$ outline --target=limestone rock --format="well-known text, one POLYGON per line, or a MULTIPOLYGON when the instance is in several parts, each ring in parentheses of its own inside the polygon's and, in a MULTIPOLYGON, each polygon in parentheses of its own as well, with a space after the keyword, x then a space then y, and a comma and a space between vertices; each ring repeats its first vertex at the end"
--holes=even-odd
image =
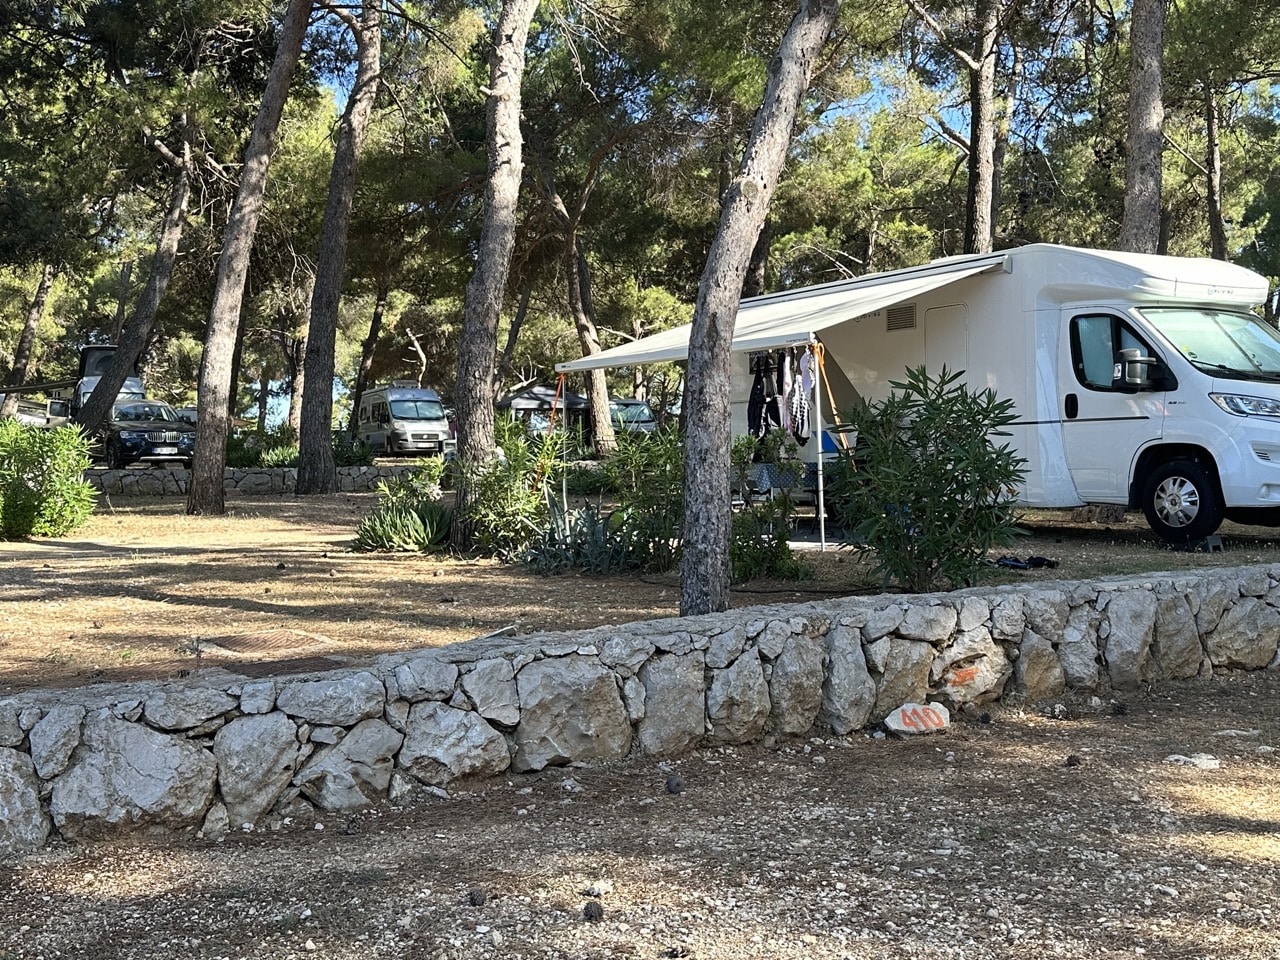
POLYGON ((1004 650, 994 641, 986 626, 957 634, 953 642, 942 649, 930 667, 930 680, 935 693, 955 705, 970 703, 981 704, 997 699, 1003 692, 1012 669, 1004 650))
POLYGON ((13 707, 0 704, 0 747, 19 747, 25 738, 26 733, 19 723, 18 711, 13 707))
POLYGON ((324 810, 348 810, 360 808, 387 796, 393 769, 393 758, 405 737, 380 719, 367 719, 358 723, 339 744, 317 751, 292 781, 308 799, 324 810))
POLYGON ((1052 643, 1029 628, 1024 633, 1017 660, 1014 666, 1015 688, 1026 703, 1035 703, 1060 695, 1065 690, 1065 675, 1052 643))
POLYGON ((518 672, 516 680, 523 715, 515 732, 517 750, 512 767, 519 772, 541 769, 549 765, 561 765, 580 760, 619 758, 626 755, 631 746, 632 732, 614 674, 594 659, 577 654, 530 663, 518 672))
POLYGON ((506 726, 515 726, 520 720, 520 710, 513 668, 510 661, 502 658, 495 658, 478 662, 461 677, 461 687, 474 704, 481 717, 506 726))
POLYGON ((1223 614, 1239 597, 1239 587, 1234 580, 1218 578, 1201 580, 1196 585, 1196 593, 1199 598, 1199 607, 1196 617, 1197 632, 1203 637, 1215 631, 1223 614))
POLYGON ((889 731, 906 736, 940 732, 950 727, 950 711, 941 703, 905 703, 892 711, 884 718, 884 725, 889 731))
POLYGON ((1153 592, 1143 589, 1119 591, 1111 597, 1106 608, 1107 620, 1110 626, 1103 649, 1112 688, 1120 691, 1136 689, 1143 678, 1149 660, 1158 603, 1153 592))
POLYGON ((635 724, 644 718, 646 714, 646 692, 643 682, 636 676, 629 676, 624 681, 622 687, 623 698, 629 722, 635 724))
POLYGON ((448 700, 453 694, 458 677, 458 667, 431 655, 415 658, 397 667, 394 672, 394 679, 399 693, 391 698, 418 702, 426 699, 448 700))
POLYGON ((150 726, 165 731, 187 730, 196 727, 237 707, 239 701, 220 690, 202 687, 165 687, 145 698, 143 715, 150 726))
POLYGON ((37 850, 45 844, 50 831, 49 819, 42 809, 39 796, 39 782, 31 758, 22 752, 5 747, 0 747, 0 861, 21 856, 37 850))
POLYGON ((875 683, 870 674, 861 642, 861 631, 856 627, 836 626, 828 633, 826 654, 828 665, 823 690, 822 719, 835 734, 843 735, 866 725, 875 703, 875 683))
POLYGON ((1198 675, 1204 654, 1189 602, 1182 593, 1158 597, 1152 652, 1156 675, 1160 678, 1190 678, 1198 675))
POLYGON ((410 713, 405 738, 398 755, 397 764, 418 780, 440 787, 460 777, 497 775, 510 766, 510 756, 505 738, 474 712, 458 710, 434 701, 425 701, 414 705, 410 713))
POLYGON ((971 631, 987 624, 990 616, 990 606, 985 598, 969 596, 962 600, 959 609, 956 630, 963 632, 971 631))
POLYGON ((232 824, 255 823, 274 806, 297 771, 302 756, 296 724, 281 711, 266 714, 251 714, 235 719, 219 730, 214 738, 213 753, 217 762, 220 792, 232 824))
POLYGON ((197 826, 213 799, 217 766, 210 752, 187 740, 157 732, 145 726, 111 717, 90 715, 83 723, 82 741, 66 771, 53 782, 50 809, 55 824, 65 837, 80 839, 105 836, 139 827, 157 826, 178 829, 197 826))
POLYGON ((796 735, 807 733, 814 725, 823 701, 825 643, 823 639, 802 634, 793 634, 789 642, 775 661, 769 681, 772 725, 779 734, 796 735))
POLYGON ((616 670, 624 676, 634 676, 643 664, 655 651, 655 645, 646 638, 632 635, 611 636, 602 646, 599 659, 606 666, 616 670))
POLYGON ((37 773, 42 780, 52 780, 65 770, 75 748, 79 745, 81 738, 81 726, 86 714, 85 707, 74 704, 64 704, 53 707, 30 731, 30 752, 37 773))
POLYGON ((227 809, 223 803, 214 803, 206 814, 199 833, 202 838, 208 840, 215 840, 225 836, 228 832, 230 827, 230 820, 227 809))
POLYGON ((713 670, 711 683, 707 692, 707 715, 711 730, 711 738, 714 742, 735 744, 750 742, 762 734, 768 721, 770 710, 769 691, 758 653, 752 647, 738 657, 731 666, 721 670, 713 670))
POLYGON ((862 627, 863 636, 866 641, 873 642, 895 631, 902 622, 905 612, 904 607, 897 605, 891 605, 884 608, 872 611, 868 614, 866 622, 862 627))
POLYGON ((295 682, 284 685, 277 696, 277 708, 289 715, 307 722, 327 725, 350 726, 363 720, 382 716, 387 698, 383 683, 373 674, 366 671, 329 679, 295 682))
POLYGON ((1055 638, 1061 636, 1066 626, 1070 611, 1066 595, 1063 591, 1054 589, 1042 589, 1028 597, 1025 606, 1027 625, 1031 631, 1044 638, 1055 638))
POLYGON ((706 653, 706 664, 709 669, 723 669, 733 663, 741 654, 747 643, 746 630, 740 625, 735 625, 711 637, 708 649, 706 653))
POLYGON ((1280 637, 1280 613, 1255 597, 1242 597, 1224 613, 1214 630, 1205 637, 1205 649, 1214 667, 1260 669, 1267 666, 1275 655, 1280 637))
POLYGON ((275 709, 276 697, 276 685, 274 680, 262 680, 243 684, 240 693, 240 710, 246 714, 263 714, 268 713, 275 709))
POLYGON ((877 683, 877 696, 871 717, 873 721, 882 719, 903 703, 919 702, 927 693, 929 673, 934 654, 934 648, 926 642, 891 638, 883 660, 883 667, 877 683))
POLYGON ((640 669, 639 678, 644 687, 645 719, 640 721, 637 730, 639 744, 644 753, 653 756, 674 756, 688 751, 699 742, 705 732, 705 656, 700 652, 680 656, 671 654, 655 656, 640 669))
POLYGON ((903 638, 924 641, 937 645, 950 637, 956 628, 958 617, 958 611, 949 604, 926 604, 918 603, 910 606, 896 632, 903 638))
POLYGON ((772 660, 780 656, 791 640, 793 635, 791 627, 786 621, 774 620, 768 623, 766 627, 757 638, 757 647, 760 655, 767 660, 772 660))
POLYGON ((1058 658, 1062 667, 1066 684, 1073 689, 1094 690, 1098 688, 1100 680, 1098 629, 1102 615, 1091 602, 1072 608, 1057 649, 1058 658))
POLYGON ((1021 638, 1026 625, 1026 617, 1024 597, 1018 594, 1009 594, 1002 597, 993 604, 991 615, 991 634, 995 640, 1017 640, 1021 638))

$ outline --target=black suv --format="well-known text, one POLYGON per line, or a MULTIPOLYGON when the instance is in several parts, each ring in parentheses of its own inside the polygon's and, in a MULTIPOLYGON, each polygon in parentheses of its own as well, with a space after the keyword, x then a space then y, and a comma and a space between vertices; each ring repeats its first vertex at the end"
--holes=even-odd
POLYGON ((95 443, 95 458, 105 460, 109 469, 123 469, 136 462, 179 462, 190 468, 194 449, 195 427, 178 416, 174 409, 166 403, 153 400, 134 400, 115 404, 110 421, 102 428, 95 443))

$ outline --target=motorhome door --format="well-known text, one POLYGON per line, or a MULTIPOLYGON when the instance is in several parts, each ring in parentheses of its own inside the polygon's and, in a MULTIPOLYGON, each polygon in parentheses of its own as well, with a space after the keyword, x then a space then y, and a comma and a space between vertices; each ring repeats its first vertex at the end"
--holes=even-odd
POLYGON ((1106 309, 1064 311, 1059 354, 1059 380, 1063 434, 1069 471, 1081 500, 1089 502, 1127 503, 1130 472, 1139 451, 1162 436, 1166 393, 1162 361, 1149 342, 1117 311, 1106 309))

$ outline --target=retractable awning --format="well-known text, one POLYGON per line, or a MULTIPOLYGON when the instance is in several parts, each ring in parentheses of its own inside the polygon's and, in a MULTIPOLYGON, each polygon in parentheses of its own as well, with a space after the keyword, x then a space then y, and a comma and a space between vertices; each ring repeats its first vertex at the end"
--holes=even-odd
MULTIPOLYGON (((767 350, 807 341, 812 335, 832 326, 886 308, 979 273, 1008 269, 1008 256, 1002 253, 959 257, 919 267, 866 276, 742 300, 736 320, 731 350, 735 352, 767 350)), ((556 365, 556 370, 562 373, 687 359, 691 323, 585 357, 556 365)))

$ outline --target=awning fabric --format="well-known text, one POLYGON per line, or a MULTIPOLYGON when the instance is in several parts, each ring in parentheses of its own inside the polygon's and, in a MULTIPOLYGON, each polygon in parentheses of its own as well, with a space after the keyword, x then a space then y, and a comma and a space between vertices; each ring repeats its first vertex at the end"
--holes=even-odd
MULTIPOLYGON (((742 300, 735 323, 732 352, 767 350, 804 342, 824 329, 919 296, 927 292, 982 272, 1006 269, 1007 256, 1003 254, 958 257, 907 270, 898 270, 742 300)), ((692 324, 688 324, 556 366, 556 370, 562 373, 687 359, 692 324)))

